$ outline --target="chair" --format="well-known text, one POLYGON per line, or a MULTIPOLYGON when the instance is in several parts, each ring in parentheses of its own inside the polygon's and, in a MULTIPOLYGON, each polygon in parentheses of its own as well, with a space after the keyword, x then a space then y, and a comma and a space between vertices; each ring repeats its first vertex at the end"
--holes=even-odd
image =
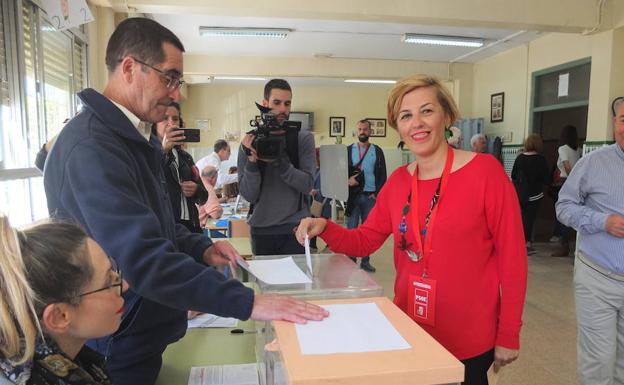
POLYGON ((230 219, 228 225, 228 236, 232 238, 236 238, 241 237, 250 238, 250 227, 246 220, 238 219, 230 219))

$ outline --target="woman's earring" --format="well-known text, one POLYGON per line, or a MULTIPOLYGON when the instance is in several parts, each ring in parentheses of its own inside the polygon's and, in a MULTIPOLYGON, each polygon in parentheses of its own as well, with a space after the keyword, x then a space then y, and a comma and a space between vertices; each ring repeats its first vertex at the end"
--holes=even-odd
POLYGON ((452 133, 449 127, 447 125, 445 128, 445 138, 448 142, 448 140, 452 135, 452 133))

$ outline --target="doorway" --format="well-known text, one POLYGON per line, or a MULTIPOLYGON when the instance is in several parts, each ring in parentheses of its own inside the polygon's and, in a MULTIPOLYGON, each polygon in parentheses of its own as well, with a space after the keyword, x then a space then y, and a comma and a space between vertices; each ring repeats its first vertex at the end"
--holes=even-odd
MULTIPOLYGON (((586 139, 591 63, 590 57, 532 73, 533 90, 531 106, 531 113, 530 132, 540 134, 544 143, 543 154, 549 164, 549 171, 553 170, 558 158, 558 151, 561 129, 568 124, 577 127, 580 148, 586 139)), ((534 227, 533 240, 537 242, 548 241, 553 234, 555 219, 554 199, 546 194, 539 209, 534 227)))
MULTIPOLYGON (((587 131, 587 120, 588 106, 580 106, 540 112, 535 113, 534 128, 534 132, 540 134, 543 140, 543 154, 546 159, 549 166, 549 171, 553 170, 558 157, 559 138, 562 127, 569 124, 575 126, 577 129, 580 147, 585 140, 587 131)), ((548 241, 553 234, 555 214, 554 203, 554 199, 546 194, 540 206, 534 227, 533 239, 537 242, 543 242, 548 241)))

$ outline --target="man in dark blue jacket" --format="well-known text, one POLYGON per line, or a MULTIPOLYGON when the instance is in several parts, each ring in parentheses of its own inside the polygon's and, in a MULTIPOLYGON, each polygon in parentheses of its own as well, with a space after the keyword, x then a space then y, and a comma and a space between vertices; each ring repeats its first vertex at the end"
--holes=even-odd
POLYGON ((186 310, 190 309, 243 319, 284 319, 296 322, 323 318, 328 314, 318 307, 288 297, 272 295, 256 295, 236 280, 227 280, 222 274, 206 265, 216 266, 234 262, 240 257, 228 242, 214 242, 200 234, 192 234, 183 226, 175 223, 163 173, 161 143, 150 132, 151 124, 163 120, 168 106, 180 98, 179 88, 182 83, 182 44, 172 32, 150 19, 132 18, 121 22, 110 38, 106 54, 109 79, 103 95, 90 88, 78 94, 84 106, 82 112, 67 124, 49 155, 45 169, 44 182, 50 215, 75 220, 116 260, 130 286, 124 297, 126 302, 120 328, 114 335, 90 342, 90 346, 107 356, 107 366, 115 385, 149 385, 155 383, 161 364, 161 355, 167 345, 182 337, 186 329, 186 310))

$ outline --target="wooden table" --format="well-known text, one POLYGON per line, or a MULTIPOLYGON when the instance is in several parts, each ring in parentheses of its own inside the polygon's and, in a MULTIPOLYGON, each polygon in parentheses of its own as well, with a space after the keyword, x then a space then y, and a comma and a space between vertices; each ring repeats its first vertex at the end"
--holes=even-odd
MULTIPOLYGON (((177 342, 168 346, 163 355, 163 364, 155 385, 187 385, 191 367, 214 365, 237 364, 244 364, 256 362, 255 352, 256 334, 247 333, 243 334, 230 334, 231 328, 204 328, 188 330, 186 336, 177 342)), ((240 321, 237 327, 246 330, 255 330, 255 321, 240 321)))
POLYGON ((242 256, 246 259, 252 259, 252 253, 251 242, 250 238, 244 237, 236 237, 234 238, 226 238, 222 240, 227 241, 232 244, 239 253, 242 256))

